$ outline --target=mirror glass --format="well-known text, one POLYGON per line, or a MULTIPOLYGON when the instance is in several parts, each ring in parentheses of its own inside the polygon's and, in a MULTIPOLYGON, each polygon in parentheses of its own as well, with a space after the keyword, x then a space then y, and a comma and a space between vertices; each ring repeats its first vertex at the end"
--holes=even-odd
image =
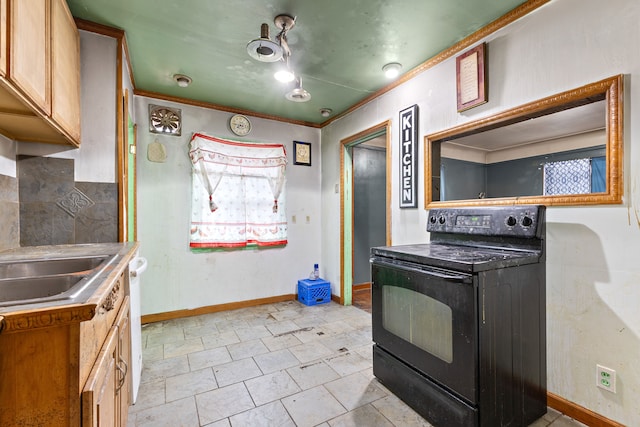
POLYGON ((425 208, 468 205, 525 204, 566 205, 622 203, 622 75, 607 79, 523 105, 491 116, 426 136, 425 145, 426 172, 425 177, 425 208))

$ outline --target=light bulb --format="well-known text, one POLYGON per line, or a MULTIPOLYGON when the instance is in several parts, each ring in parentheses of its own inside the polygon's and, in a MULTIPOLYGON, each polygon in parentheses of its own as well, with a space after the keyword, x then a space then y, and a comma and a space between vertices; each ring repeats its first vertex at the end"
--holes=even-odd
POLYGON ((274 78, 279 81, 284 83, 288 83, 293 81, 295 78, 295 76, 293 72, 287 69, 281 69, 274 74, 274 78))

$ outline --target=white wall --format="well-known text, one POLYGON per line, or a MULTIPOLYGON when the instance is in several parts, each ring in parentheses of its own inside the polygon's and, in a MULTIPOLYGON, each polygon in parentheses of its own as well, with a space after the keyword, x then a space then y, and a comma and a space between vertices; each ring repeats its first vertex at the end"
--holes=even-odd
POLYGON ((136 96, 135 101, 138 132, 137 176, 138 180, 138 239, 141 243, 141 255, 148 259, 149 265, 142 282, 142 314, 166 312, 296 293, 297 279, 307 278, 315 263, 321 263, 320 202, 320 130, 312 128, 252 117, 252 131, 247 138, 234 137, 228 129, 229 113, 136 96), (202 132, 220 137, 250 141, 284 143, 289 161, 286 171, 286 209, 288 221, 288 244, 282 248, 257 249, 207 253, 192 253, 189 248, 189 223, 191 216, 191 164, 188 154, 188 145, 193 132, 202 132), (148 103, 182 109, 183 124, 182 137, 151 134, 148 129, 148 103), (293 140, 312 143, 312 167, 293 165, 293 140), (156 140, 166 146, 167 158, 166 163, 154 163, 147 159, 147 146, 156 140), (295 214, 296 224, 291 222, 295 214), (305 223, 308 215, 311 222, 305 223))
MULTIPOLYGON (((339 160, 340 140, 386 120, 392 120, 393 173, 392 216, 392 239, 394 244, 426 242, 426 210, 398 209, 398 111, 413 104, 419 104, 421 136, 614 75, 625 74, 624 171, 625 193, 623 205, 579 207, 549 207, 547 215, 547 306, 548 390, 625 425, 640 425, 640 370, 638 366, 640 353, 640 222, 638 172, 640 168, 640 120, 635 103, 640 99, 640 61, 640 2, 633 0, 554 0, 528 16, 487 37, 488 55, 489 103, 461 113, 456 113, 455 59, 449 59, 322 130, 322 155, 323 261, 330 281, 339 283, 339 195, 334 193, 334 185, 339 182, 339 160), (595 387, 595 371, 597 362, 616 370, 618 375, 617 395, 595 387)), ((420 140, 420 169, 424 171, 423 146, 420 140)), ((422 184, 419 189, 419 206, 424 206, 422 184)))

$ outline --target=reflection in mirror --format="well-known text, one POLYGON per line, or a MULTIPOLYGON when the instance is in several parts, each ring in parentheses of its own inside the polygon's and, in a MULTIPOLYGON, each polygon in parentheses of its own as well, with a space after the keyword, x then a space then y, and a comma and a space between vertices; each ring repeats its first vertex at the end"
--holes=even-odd
POLYGON ((608 79, 524 105, 496 115, 426 136, 425 141, 427 168, 425 175, 425 207, 489 204, 509 204, 532 203, 551 205, 571 205, 621 202, 622 184, 622 75, 608 79))

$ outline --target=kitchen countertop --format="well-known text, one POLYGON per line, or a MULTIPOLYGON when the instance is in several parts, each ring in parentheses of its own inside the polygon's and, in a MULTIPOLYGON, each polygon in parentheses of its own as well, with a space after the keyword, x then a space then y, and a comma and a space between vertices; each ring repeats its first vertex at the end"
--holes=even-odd
POLYGON ((18 304, 10 306, 0 307, 0 333, 7 333, 36 328, 89 320, 95 316, 96 309, 101 301, 108 296, 110 288, 113 283, 127 267, 139 246, 137 242, 107 243, 40 246, 16 248, 0 252, 0 262, 55 259, 57 258, 108 255, 113 257, 111 263, 98 274, 91 284, 74 299, 70 299, 27 304, 18 304))

